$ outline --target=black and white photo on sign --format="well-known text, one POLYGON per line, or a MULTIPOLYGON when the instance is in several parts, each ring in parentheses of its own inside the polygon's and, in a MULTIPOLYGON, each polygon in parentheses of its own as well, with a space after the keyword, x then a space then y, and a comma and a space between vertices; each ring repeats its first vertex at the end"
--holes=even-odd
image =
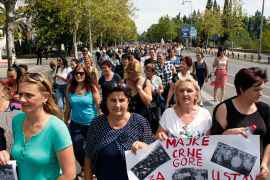
POLYGON ((0 165, 0 179, 3 180, 18 180, 16 172, 16 161, 9 161, 9 164, 5 165, 0 165))
POLYGON ((250 176, 249 175, 256 161, 257 157, 248 153, 233 147, 221 142, 218 142, 218 143, 211 159, 211 162, 215 163, 219 165, 227 168, 233 171, 237 172, 246 176, 250 176))
POLYGON ((136 175, 139 180, 143 180, 144 179, 157 168, 171 159, 161 144, 158 144, 149 154, 148 156, 141 160, 141 161, 131 168, 131 171, 136 175))
POLYGON ((176 169, 174 173, 172 175, 172 180, 208 180, 208 170, 206 169, 189 168, 179 168, 181 169, 176 169))

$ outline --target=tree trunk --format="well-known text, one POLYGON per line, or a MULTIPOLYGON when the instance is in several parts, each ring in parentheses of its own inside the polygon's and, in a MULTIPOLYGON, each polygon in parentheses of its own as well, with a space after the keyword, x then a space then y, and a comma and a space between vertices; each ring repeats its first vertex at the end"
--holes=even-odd
POLYGON ((102 47, 102 42, 103 30, 102 30, 100 34, 100 47, 102 47))
MULTIPOLYGON (((209 33, 208 31, 207 39, 206 48, 208 47, 208 41, 209 37, 209 33)), ((206 49, 206 50, 207 50, 208 49, 206 49)))
POLYGON ((231 34, 231 42, 232 52, 233 54, 233 39, 231 34))
MULTIPOLYGON (((5 2, 4 4, 6 11, 6 45, 7 51, 8 63, 8 67, 10 67, 15 60, 15 56, 14 39, 14 31, 15 13, 15 8, 16 0, 12 0, 12 1, 5 2)), ((0 2, 2 2, 1 0, 0 2)))
POLYGON ((62 42, 61 39, 58 45, 58 55, 62 54, 61 53, 62 42))
MULTIPOLYGON (((76 38, 78 28, 77 15, 76 6, 75 8, 75 17, 74 15, 75 21, 75 28, 73 36, 73 40, 74 54, 74 58, 77 59, 78 59, 77 49, 76 38)), ((75 2, 77 2, 76 0, 75 2)))

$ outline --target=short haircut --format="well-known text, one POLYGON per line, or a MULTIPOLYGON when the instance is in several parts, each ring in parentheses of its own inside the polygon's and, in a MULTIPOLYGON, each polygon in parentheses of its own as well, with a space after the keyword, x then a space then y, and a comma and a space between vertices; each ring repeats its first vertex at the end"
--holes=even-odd
POLYGON ((142 76, 142 67, 140 62, 136 61, 131 61, 133 62, 130 62, 125 70, 124 78, 126 79, 130 78, 128 76, 130 75, 127 75, 131 72, 136 72, 141 73, 142 76))
POLYGON ((154 50, 155 53, 157 51, 153 48, 151 48, 150 47, 149 52, 152 50, 154 50))
POLYGON ((157 71, 156 70, 156 65, 152 63, 150 63, 145 66, 146 70, 149 69, 153 72, 157 71))
POLYGON ((57 66, 57 61, 51 61, 50 64, 50 68, 54 67, 52 66, 57 66))
MULTIPOLYGON (((131 88, 121 88, 119 85, 124 83, 117 82, 113 82, 120 84, 114 88, 109 90, 108 87, 111 83, 110 83, 104 88, 103 88, 102 92, 103 98, 102 96, 102 100, 100 104, 100 108, 103 114, 104 113, 107 117, 109 114, 109 112, 106 104, 108 96, 112 93, 116 91, 122 91, 129 101, 131 98, 131 88)), ((129 110, 131 106, 130 107, 130 103, 128 109, 129 110)))
POLYGON ((263 70, 260 68, 256 67, 253 67, 249 68, 242 68, 235 76, 234 84, 238 95, 241 95, 241 93, 240 89, 241 87, 243 92, 253 86, 254 83, 260 82, 260 85, 268 81, 267 73, 267 69, 263 70))
POLYGON ((81 62, 77 59, 73 59, 70 61, 74 61, 76 65, 77 64, 81 62))
POLYGON ((188 56, 184 56, 186 57, 181 57, 180 60, 180 62, 183 61, 188 65, 186 66, 190 66, 191 68, 192 64, 192 59, 188 56))
POLYGON ((26 72, 28 70, 28 66, 25 64, 20 64, 19 67, 21 67, 25 69, 26 72))
POLYGON ((112 65, 111 61, 107 60, 106 60, 101 63, 101 67, 104 66, 104 65, 109 67, 110 69, 112 66, 112 65))
POLYGON ((88 53, 88 50, 83 50, 83 54, 84 52, 88 53))

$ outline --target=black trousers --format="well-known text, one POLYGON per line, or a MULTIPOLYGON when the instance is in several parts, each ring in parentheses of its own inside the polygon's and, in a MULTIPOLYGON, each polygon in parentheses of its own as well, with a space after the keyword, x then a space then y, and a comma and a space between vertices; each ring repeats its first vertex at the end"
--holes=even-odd
POLYGON ((37 65, 40 65, 38 64, 42 65, 42 54, 38 54, 37 57, 37 65))

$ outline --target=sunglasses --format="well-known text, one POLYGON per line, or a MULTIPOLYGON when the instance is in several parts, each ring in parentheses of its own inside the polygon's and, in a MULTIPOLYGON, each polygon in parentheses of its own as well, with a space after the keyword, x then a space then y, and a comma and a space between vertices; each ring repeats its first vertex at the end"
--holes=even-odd
POLYGON ((61 62, 61 60, 57 60, 57 62, 61 62))
POLYGON ((39 81, 46 87, 47 91, 47 93, 48 91, 49 93, 48 88, 42 77, 42 75, 38 73, 25 73, 21 78, 25 77, 23 76, 28 76, 32 79, 36 81, 39 81))
POLYGON ((132 79, 134 78, 138 78, 142 75, 137 75, 139 76, 127 76, 132 79))
POLYGON ((82 76, 85 75, 85 72, 79 72, 75 71, 74 74, 75 75, 77 76, 78 75, 82 76))
POLYGON ((86 55, 88 53, 83 53, 83 55, 86 55))
POLYGON ((107 90, 113 90, 117 88, 120 88, 122 90, 131 89, 124 83, 115 82, 113 83, 108 84, 107 88, 109 89, 107 90))

